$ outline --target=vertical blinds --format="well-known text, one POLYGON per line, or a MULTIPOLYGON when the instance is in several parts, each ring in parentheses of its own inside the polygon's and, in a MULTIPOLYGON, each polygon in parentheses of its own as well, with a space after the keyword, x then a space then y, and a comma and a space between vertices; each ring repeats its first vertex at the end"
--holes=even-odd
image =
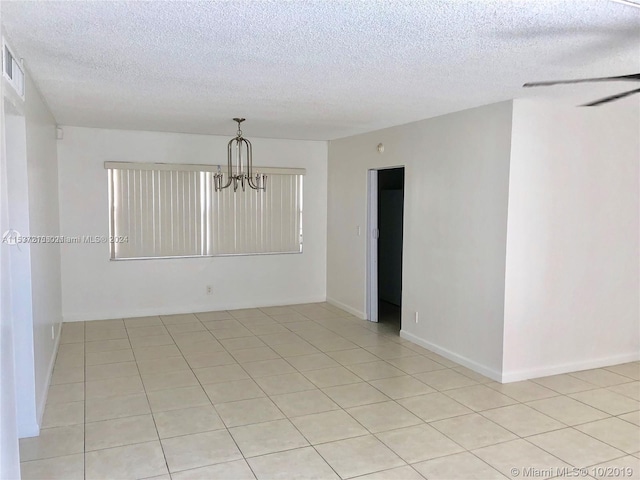
POLYGON ((284 253, 298 253, 302 252, 303 169, 262 168, 257 170, 268 175, 267 191, 225 189, 216 193, 212 178, 217 166, 152 164, 105 162, 109 178, 110 234, 114 240, 111 244, 111 259, 118 259, 284 253))

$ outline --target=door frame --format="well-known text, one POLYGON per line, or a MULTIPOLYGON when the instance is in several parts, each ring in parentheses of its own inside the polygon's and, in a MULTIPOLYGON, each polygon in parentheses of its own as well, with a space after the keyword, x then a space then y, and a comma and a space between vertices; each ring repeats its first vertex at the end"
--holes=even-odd
MULTIPOLYGON (((9 281, 10 319, 2 319, 10 324, 13 338, 14 376, 15 385, 17 433, 19 438, 39 436, 40 430, 40 417, 36 400, 35 355, 31 266, 31 245, 27 243, 13 245, 9 243, 1 245, 5 249, 3 261, 8 260, 9 266, 9 281)), ((8 223, 1 234, 16 232, 25 237, 30 236, 30 224, 26 130, 26 119, 24 114, 23 105, 6 95, 6 88, 3 100, 3 155, 7 181, 5 197, 8 223)))
MULTIPOLYGON (((367 320, 374 322, 379 322, 378 302, 379 298, 378 291, 378 243, 379 238, 378 217, 378 171, 403 168, 405 172, 405 179, 403 191, 406 191, 406 165, 395 165, 393 166, 386 166, 368 170, 367 175, 367 227, 366 288, 366 308, 367 320)), ((405 240, 403 235, 402 247, 404 252, 404 244, 405 240)), ((403 207, 403 223, 404 221, 404 205, 403 207)))
POLYGON ((367 182, 368 186, 367 201, 367 276, 367 320, 374 322, 378 322, 378 238, 379 234, 378 227, 378 169, 370 169, 368 172, 367 182))

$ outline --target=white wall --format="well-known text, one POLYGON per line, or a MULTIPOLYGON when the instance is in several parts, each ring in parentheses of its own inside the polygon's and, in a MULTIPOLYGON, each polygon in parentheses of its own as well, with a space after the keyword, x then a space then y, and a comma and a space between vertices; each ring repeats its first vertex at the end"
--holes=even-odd
POLYGON ((640 101, 631 99, 596 108, 578 108, 524 100, 514 102, 509 200, 506 274, 504 380, 511 381, 624 362, 640 358, 639 210, 640 140, 640 101))
MULTIPOLYGON (((14 334, 11 307, 10 246, 0 245, 0 388, 0 478, 13 479, 20 477, 19 462, 15 368, 13 341, 14 334)), ((0 161, 0 203, 1 207, 0 228, 3 233, 8 227, 8 201, 5 158, 4 151, 2 151, 0 161)), ((3 108, 0 104, 0 116, 3 116, 3 108)))
MULTIPOLYGON (((7 247, 11 264, 10 273, 14 355, 16 372, 17 418, 18 435, 22 437, 38 435, 57 347, 58 335, 61 322, 61 284, 59 247, 55 244, 33 243, 7 247)), ((47 235, 54 236, 58 234, 57 148, 55 138, 55 121, 35 86, 27 76, 25 102, 12 95, 4 98, 4 122, 6 163, 8 187, 8 227, 25 236, 47 235)))
MULTIPOLYGON (((14 245, 8 244, 8 250, 10 265, 11 301, 11 318, 13 325, 13 347, 16 370, 17 420, 18 433, 21 437, 37 435, 39 430, 36 400, 35 362, 33 316, 33 301, 31 275, 32 267, 31 244, 14 245)), ((10 235, 20 234, 26 236, 30 235, 30 229, 28 173, 26 153, 26 123, 23 114, 6 98, 4 108, 4 119, 5 143, 8 203, 8 230, 10 235)))
MULTIPOLYGON (((17 414, 14 353, 13 344, 14 335, 13 320, 11 312, 11 284, 10 263, 11 249, 10 245, 0 244, 0 478, 14 479, 20 476, 17 424, 17 414)), ((9 222, 7 166, 5 147, 4 88, 4 81, 0 79, 0 233, 5 232, 9 228, 9 222)))
MULTIPOLYGON (((259 166, 296 167, 308 169, 304 181, 304 254, 285 255, 115 261, 109 261, 108 244, 62 245, 62 291, 64 320, 70 321, 115 318, 156 314, 201 311, 320 301, 326 299, 326 201, 327 149, 326 142, 296 141, 252 138, 249 127, 244 129, 253 144, 254 163, 259 166), (213 295, 206 295, 206 285, 213 286, 213 295)), ((217 164, 226 163, 226 146, 230 137, 64 127, 64 139, 58 142, 61 232, 65 235, 108 235, 107 172, 102 165, 106 161, 217 164)))
POLYGON ((499 379, 502 366, 504 287, 508 183, 511 128, 511 102, 505 102, 330 142, 329 148, 327 297, 329 301, 347 308, 364 317, 366 298, 366 182, 368 169, 405 165, 405 185, 402 335, 488 375, 499 379), (381 142, 386 146, 383 154, 377 153, 376 145, 381 142), (415 311, 419 311, 419 324, 413 322, 415 311), (362 227, 362 235, 357 237, 357 226, 362 227))
MULTIPOLYGON (((36 87, 27 74, 25 108, 29 215, 30 235, 58 236, 60 232, 59 224, 57 166, 56 122, 36 87)), ((31 245, 31 272, 35 384, 38 421, 42 418, 50 378, 56 353, 62 317, 60 246, 55 243, 39 243, 31 245)))
MULTIPOLYGON (((57 346, 59 328, 61 323, 61 286, 59 249, 56 245, 28 244, 17 245, 1 244, 0 251, 1 374, 0 391, 0 478, 19 478, 18 437, 38 435, 57 346)), ((58 235, 57 150, 55 139, 55 120, 26 71, 25 100, 20 99, 6 83, 4 79, 0 81, 0 150, 2 157, 0 164, 0 201, 1 205, 0 232, 14 229, 22 235, 58 235)))

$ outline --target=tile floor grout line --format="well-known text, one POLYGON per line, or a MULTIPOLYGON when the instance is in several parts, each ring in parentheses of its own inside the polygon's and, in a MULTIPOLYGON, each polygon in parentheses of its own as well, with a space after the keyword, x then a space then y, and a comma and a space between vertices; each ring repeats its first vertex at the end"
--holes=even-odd
MULTIPOLYGON (((157 425, 156 419, 153 412, 146 387, 142 378, 142 374, 138 366, 138 362, 135 353, 132 348, 134 359, 138 373, 149 409, 149 414, 153 422, 157 437, 157 440, 163 455, 164 462, 167 473, 170 476, 171 471, 169 467, 167 458, 157 425)), ((131 344, 131 338, 128 336, 129 341, 131 344)), ((127 336, 129 334, 127 329, 127 336)))
MULTIPOLYGON (((325 463, 338 477, 338 478, 342 478, 338 473, 322 456, 315 447, 305 435, 300 431, 295 423, 291 421, 291 420, 280 408, 273 400, 268 393, 263 391, 263 392, 276 407, 285 418, 288 423, 293 426, 293 427, 305 440, 308 444, 308 446, 296 448, 298 449, 311 447, 316 453, 318 455, 322 458, 325 463)), ((242 452, 242 450, 240 450, 245 460, 255 477, 258 478, 258 477, 248 461, 247 457, 242 452)), ((296 372, 301 373, 292 365, 283 358, 287 364, 289 364, 296 372)), ((277 453, 282 453, 282 450, 277 452, 273 452, 263 455, 263 456, 272 454, 277 453)), ((295 332, 291 332, 298 336, 295 332)), ((316 385, 316 389, 321 390, 317 387, 316 385)), ((289 449, 284 451, 290 451, 289 449)), ((289 392, 292 393, 297 393, 295 392, 289 392)), ((294 448, 290 450, 295 450, 294 448)), ((292 330, 287 329, 290 331, 292 330)), ((234 440, 235 442, 235 437, 234 440)))
MULTIPOLYGON (((598 411, 610 417, 615 416, 614 415, 582 401, 574 398, 569 395, 564 395, 562 396, 573 400, 587 407, 598 411)), ((548 416, 550 416, 535 407, 536 406, 529 405, 529 403, 539 401, 548 400, 546 399, 541 399, 537 400, 533 400, 526 403, 529 407, 535 410, 548 416)), ((605 419, 603 418, 600 419, 592 420, 582 423, 589 423, 593 421, 605 419)), ((567 425, 571 427, 573 426, 583 424, 579 423, 574 425, 567 425)), ((559 397, 548 397, 554 399, 559 397)), ((631 413, 630 411, 625 413, 631 413)))
MULTIPOLYGON (((590 434, 591 433, 581 431, 574 427, 570 427, 574 430, 593 439, 610 447, 624 454, 621 456, 625 456, 632 455, 632 453, 628 453, 620 448, 613 445, 609 443, 590 434)), ((606 419, 601 419, 604 420, 608 420, 606 419)), ((595 423, 593 422, 588 422, 591 423, 595 423)), ((609 417, 612 418, 614 417, 609 417)))
MULTIPOLYGON (((287 418, 287 420, 302 437, 303 438, 307 441, 310 447, 313 448, 317 455, 319 455, 323 460, 335 473, 338 477, 342 479, 343 478, 327 460, 322 455, 317 449, 315 444, 312 443, 310 439, 306 436, 305 436, 303 432, 299 430, 298 426, 292 421, 279 409, 283 415, 287 418)), ((348 412, 339 405, 338 406, 343 412, 351 418, 363 428, 368 434, 369 435, 372 435, 372 432, 371 432, 363 425, 356 419, 351 416, 348 412)), ((296 371, 306 377, 302 372, 300 372, 292 365, 291 365, 296 371)), ((316 389, 320 391, 323 391, 316 385, 315 384, 316 389)), ((269 395, 270 400, 275 404, 271 398, 269 395)), ((357 437, 348 437, 351 438, 359 438, 357 437)), ((276 403, 276 407, 278 407, 276 403)), ((363 436, 367 436, 367 435, 363 435, 363 436)), ((332 442, 328 442, 326 443, 330 443, 332 442)), ((296 392, 291 392, 294 393, 296 392)), ((341 440, 336 440, 339 441, 341 440)))
MULTIPOLYGON (((528 443, 550 455, 559 460, 570 465, 570 463, 561 459, 552 453, 533 443, 527 440, 529 438, 540 435, 544 435, 548 433, 555 432, 568 429, 569 428, 577 431, 581 433, 586 433, 573 428, 574 426, 565 424, 565 423, 552 417, 551 418, 566 426, 555 429, 549 430, 535 434, 523 437, 516 433, 506 427, 496 423, 496 422, 482 414, 487 410, 473 412, 480 415, 484 418, 515 435, 519 438, 518 439, 524 440, 528 443)), ((510 442, 516 440, 506 440, 508 441, 498 442, 490 445, 486 445, 473 450, 478 450, 478 449, 510 442)), ((594 437, 592 438, 606 444, 611 447, 619 451, 621 451, 619 448, 612 446, 601 440, 594 437)), ((594 421, 607 420, 605 419, 594 420, 586 422, 583 424, 593 423, 594 421)), ((523 402, 519 402, 519 404, 528 406, 523 402)), ((547 415, 543 412, 538 412, 544 415, 547 415)), ((471 452, 472 450, 466 448, 466 450, 471 452)), ((578 467, 577 465, 571 465, 573 466, 578 467)), ((549 397, 552 398, 557 398, 555 397, 549 397)), ((608 418, 612 418, 611 416, 608 418)))
MULTIPOLYGON (((220 414, 220 413, 211 399, 204 388, 201 382, 199 377, 195 373, 191 364, 185 359, 192 374, 196 379, 201 389, 209 401, 211 406, 218 417, 222 423, 227 434, 230 437, 239 453, 247 466, 251 471, 253 475, 257 478, 257 477, 243 453, 229 429, 229 427, 224 420, 220 414)), ((217 339, 216 340, 221 346, 227 354, 231 355, 229 351, 227 351, 223 344, 217 339)), ((167 462, 167 469, 171 477, 171 472, 167 462)), ((175 339, 170 331, 169 334, 175 343, 175 339)), ((216 465, 214 464, 198 467, 195 468, 203 468, 207 466, 216 465)), ((182 352, 182 349, 176 344, 179 351, 182 352)), ((187 434, 184 436, 194 435, 193 434, 187 434)), ((207 328, 207 332, 211 334, 211 333, 207 328)), ((219 462, 222 463, 229 463, 227 462, 219 462)), ((162 441, 160 441, 160 442, 162 446, 162 441)), ((240 367, 244 370, 242 366, 240 367)), ((154 421, 155 423, 155 416, 154 421)), ((164 447, 163 452, 164 454, 164 447)), ((166 461, 166 454, 165 459, 166 461)), ((159 436, 159 431, 158 434, 159 436)), ((176 437, 171 437, 174 438, 176 437)), ((176 473, 178 472, 173 472, 176 473)), ((235 361, 235 357, 234 358, 235 361)))
MULTIPOLYGON (((610 416, 615 416, 615 415, 605 411, 593 405, 586 403, 586 402, 572 396, 571 395, 576 395, 574 394, 570 394, 570 395, 566 395, 570 398, 589 407, 597 410, 606 414, 610 416)), ((622 395, 616 393, 609 390, 608 387, 606 388, 603 387, 596 390, 605 390, 611 393, 627 398, 622 395)), ((630 413, 632 412, 625 412, 621 414, 630 413)), ((593 392, 595 390, 589 390, 589 392, 593 392)), ((575 392, 578 393, 584 393, 582 392, 575 392)))
MULTIPOLYGON (((297 417, 309 415, 309 414, 293 416, 289 417, 274 401, 274 397, 280 395, 276 393, 270 394, 263 390, 256 381, 258 378, 267 378, 280 375, 288 375, 288 373, 279 373, 275 375, 266 375, 252 376, 245 368, 243 363, 238 362, 233 354, 221 341, 222 339, 217 338, 212 330, 209 330, 208 326, 204 324, 196 314, 193 314, 197 322, 206 329, 205 331, 221 346, 222 350, 234 360, 234 362, 228 365, 237 365, 248 377, 253 383, 257 384, 260 391, 266 396, 257 398, 265 398, 274 405, 279 414, 284 416, 281 420, 285 421, 290 425, 292 425, 296 432, 309 443, 309 445, 290 449, 282 450, 275 452, 266 453, 262 455, 258 455, 253 457, 246 457, 240 448, 235 438, 231 433, 230 429, 233 428, 227 426, 220 415, 212 400, 204 389, 205 385, 195 373, 194 368, 188 360, 186 360, 185 352, 187 352, 177 344, 174 334, 187 333, 194 333, 192 332, 182 332, 178 328, 173 334, 164 323, 162 316, 157 316, 160 320, 161 325, 164 329, 166 333, 171 339, 172 343, 180 353, 179 357, 186 363, 189 372, 195 377, 197 384, 206 396, 208 401, 220 419, 228 435, 230 436, 241 455, 245 463, 256 477, 257 477, 256 473, 247 462, 248 458, 254 458, 262 456, 274 454, 311 447, 334 472, 338 473, 333 467, 319 452, 316 448, 316 446, 337 442, 350 439, 370 436, 383 445, 396 455, 406 464, 415 471, 412 465, 405 461, 396 451, 381 440, 378 436, 386 433, 404 429, 405 428, 417 427, 424 425, 433 428, 446 438, 453 442, 454 444, 459 445, 456 441, 433 426, 434 423, 468 415, 477 415, 492 424, 515 436, 513 439, 496 442, 480 447, 474 448, 473 450, 460 446, 462 449, 462 453, 466 452, 470 453, 473 457, 478 459, 485 464, 490 466, 493 469, 498 470, 489 461, 485 461, 478 457, 474 452, 478 450, 494 446, 508 443, 520 440, 524 441, 528 444, 550 456, 557 459, 562 462, 571 465, 571 463, 540 447, 530 441, 532 437, 545 435, 550 433, 570 430, 579 434, 581 434, 596 441, 613 448, 616 452, 620 452, 620 456, 610 460, 605 460, 593 464, 593 466, 603 463, 607 463, 629 457, 637 458, 637 454, 631 453, 627 453, 623 450, 596 436, 596 433, 591 433, 583 432, 576 427, 578 427, 601 421, 606 421, 615 418, 625 422, 625 425, 629 425, 631 429, 637 428, 637 424, 633 423, 632 418, 624 419, 618 417, 636 412, 638 410, 616 414, 612 414, 578 399, 572 397, 571 395, 583 392, 588 392, 596 390, 600 390, 614 394, 620 397, 636 403, 640 406, 640 402, 632 397, 611 389, 620 385, 627 385, 637 381, 637 380, 624 374, 620 374, 614 371, 609 371, 605 366, 600 369, 591 369, 594 370, 604 370, 609 373, 630 379, 629 380, 611 385, 603 386, 594 384, 587 380, 581 379, 570 374, 562 374, 581 382, 584 385, 591 385, 594 387, 575 392, 562 393, 541 383, 536 382, 537 379, 533 379, 524 381, 523 382, 529 381, 534 384, 553 392, 554 395, 538 399, 522 401, 487 385, 491 380, 484 382, 474 375, 466 375, 473 372, 467 372, 458 365, 454 364, 451 366, 442 365, 443 369, 433 370, 429 370, 425 372, 416 372, 411 374, 400 368, 392 363, 391 362, 404 358, 420 357, 436 363, 438 362, 425 353, 430 351, 423 349, 408 349, 415 353, 402 356, 384 359, 375 353, 369 350, 370 347, 373 350, 380 348, 379 353, 388 356, 384 351, 386 345, 399 345, 401 348, 404 344, 400 340, 392 338, 392 334, 388 332, 382 331, 378 328, 369 328, 358 324, 361 320, 354 317, 346 317, 342 318, 339 316, 318 317, 318 315, 324 315, 313 310, 314 304, 311 304, 311 309, 303 309, 305 313, 295 310, 296 313, 305 318, 304 320, 289 323, 293 324, 289 327, 287 327, 287 323, 280 323, 268 313, 261 310, 260 311, 264 316, 274 322, 272 326, 280 326, 289 333, 286 334, 293 334, 291 340, 277 344, 268 344, 262 341, 262 336, 269 335, 277 335, 278 331, 272 334, 267 333, 261 334, 256 332, 256 331, 260 332, 261 325, 258 322, 255 326, 255 331, 247 326, 254 326, 250 319, 255 318, 263 318, 263 316, 236 318, 232 317, 233 320, 241 324, 248 331, 248 335, 245 337, 229 337, 229 339, 236 338, 253 338, 265 343, 265 345, 258 347, 250 347, 244 350, 251 350, 257 348, 262 348, 267 347, 277 355, 277 360, 283 360, 285 364, 290 366, 295 374, 300 375, 308 380, 307 374, 310 370, 301 371, 297 368, 288 360, 295 357, 310 354, 294 355, 288 355, 286 358, 273 348, 276 347, 296 343, 300 340, 305 345, 311 345, 319 351, 311 354, 319 353, 331 359, 338 365, 335 367, 328 367, 328 369, 333 368, 340 368, 353 374, 356 378, 360 378, 360 381, 347 383, 342 385, 319 387, 316 383, 312 382, 314 388, 310 390, 306 390, 290 392, 288 391, 282 395, 305 392, 306 391, 319 393, 329 398, 336 407, 336 409, 323 412, 315 412, 318 413, 324 413, 344 411, 354 422, 362 427, 366 433, 353 437, 348 437, 345 439, 332 440, 314 445, 309 440, 298 428, 293 421, 297 417), (544 416, 552 419, 557 422, 562 426, 541 432, 525 436, 520 435, 499 423, 486 415, 486 412, 517 405, 521 405, 534 410, 544 416), (417 424, 400 427, 395 427, 390 429, 386 429, 380 432, 375 433, 373 432, 349 413, 348 409, 377 405, 377 403, 385 403, 387 402, 393 402, 393 405, 407 411, 420 421, 417 424), (556 398, 560 397, 565 397, 574 400, 598 411, 603 413, 605 417, 601 419, 597 419, 573 425, 566 425, 565 422, 560 421, 528 404, 527 402, 534 402, 537 400, 542 400, 556 398), (421 396, 433 395, 438 393, 451 400, 451 401, 460 405, 466 409, 470 410, 470 412, 458 415, 445 417, 441 419, 437 419, 430 422, 426 421, 403 405, 400 402, 405 399, 415 398, 421 396), (374 389, 389 398, 385 401, 364 404, 360 404, 349 407, 344 407, 336 403, 325 391, 327 389, 343 386, 357 385, 362 384, 374 389), (480 386, 486 386, 496 393, 514 401, 514 404, 496 406, 489 408, 482 408, 477 410, 474 408, 468 407, 454 398, 451 394, 455 391, 480 386), (390 397, 380 390, 374 386, 371 382, 375 382, 383 380, 391 380, 395 378, 412 379, 434 390, 430 393, 423 393, 416 395, 413 393, 405 397, 397 398, 390 397), (474 382, 472 385, 449 388, 445 385, 444 387, 437 388, 416 377, 416 375, 432 372, 432 371, 441 372, 446 375, 450 374, 445 372, 457 373, 468 378, 474 382), (360 365, 370 363, 372 364, 377 362, 384 362, 380 365, 388 365, 398 370, 402 374, 395 376, 379 378, 371 378, 367 380, 359 375, 349 368, 354 365, 360 365), (355 349, 365 351, 379 359, 363 362, 352 363, 346 365, 336 360, 327 353, 336 352, 350 349, 355 349), (332 336, 343 340, 354 345, 351 347, 327 351, 327 343, 330 343, 332 336), (324 347, 315 347, 314 342, 317 344, 324 345, 324 347), (343 325, 339 322, 345 320, 348 322, 343 325), (326 335, 326 340, 322 340, 323 335, 326 335), (303 326, 307 323, 309 324, 309 328, 303 326), (312 328, 311 325, 315 325, 317 326, 312 328), (343 336, 348 334, 348 337, 343 336), (317 327, 319 330, 314 329, 317 327)), ((86 415, 87 411, 87 369, 88 367, 86 359, 87 355, 87 343, 98 341, 109 341, 110 334, 106 334, 107 340, 92 340, 88 341, 86 333, 87 329, 87 322, 82 322, 83 326, 82 328, 83 342, 71 342, 71 344, 78 344, 82 343, 83 347, 83 365, 84 379, 83 383, 84 395, 84 421, 82 426, 83 428, 83 450, 86 450, 86 431, 87 419, 86 415)), ((167 471, 169 471, 169 468, 166 456, 154 414, 151 408, 150 401, 148 396, 150 392, 148 392, 146 386, 142 380, 142 375, 137 361, 142 361, 135 353, 131 339, 129 336, 129 331, 124 319, 115 319, 123 322, 126 337, 133 355, 138 375, 142 384, 148 408, 153 419, 157 437, 162 449, 163 454, 167 471)), ((83 469, 86 479, 86 456, 87 452, 83 451, 83 469)), ((243 426, 258 425, 267 422, 271 422, 276 420, 268 420, 264 421, 246 424, 243 426)), ((391 468, 385 468, 364 474, 365 475, 372 473, 384 471, 393 469, 391 468)), ((98 366, 110 365, 124 362, 112 362, 114 363, 98 364, 92 366, 98 366)), ((66 455, 58 455, 58 457, 46 457, 41 460, 47 460, 64 456, 66 455)), ((628 362, 623 365, 638 365, 638 362, 628 362)), ((159 390, 172 390, 180 387, 169 387, 159 390)), ((127 350, 125 349, 115 349, 111 350, 105 350, 105 352, 112 351, 127 350)), ((110 324, 104 324, 105 329, 111 328, 110 324)), ((116 377, 107 377, 104 379, 115 378, 126 378, 118 376, 116 377)), ((286 315, 286 313, 275 313, 272 315, 286 315)), ((101 325, 96 325, 97 330, 104 327, 101 325)), ((177 358, 172 356, 167 357, 163 356, 161 358, 177 358)), ((286 346, 279 350, 287 351, 286 346)), ((131 416, 125 417, 115 417, 118 418, 130 418, 131 416)), ((180 323, 170 324, 168 325, 180 325, 180 323)), ((58 356, 54 363, 54 367, 58 360, 58 356)), ((395 396, 398 394, 393 394, 393 388, 390 392, 395 396)), ((216 465, 228 462, 221 462, 213 465, 216 465)), ((109 357, 109 355, 105 353, 104 357, 109 357)), ((257 362, 262 362, 262 360, 254 360, 257 362)), ((112 419, 106 419, 103 421, 114 420, 112 419)), ((322 306, 318 304, 318 308, 322 308, 322 306)), ((559 384, 556 388, 562 388, 559 384)), ((135 416, 141 416, 141 414, 136 414, 135 416)), ((89 352, 92 353, 102 353, 100 352, 89 352)), ((139 327, 129 327, 134 329, 139 327)), ((190 434, 185 434, 184 436, 192 435, 190 434)), ((110 447, 112 448, 116 448, 120 446, 110 447)), ((195 352, 193 353, 196 355, 199 353, 195 352)), ((417 464, 422 462, 413 462, 417 464)), ((95 355, 93 356, 100 357, 99 355, 95 355)), ((195 322, 187 322, 191 324, 195 322)), ((224 364, 218 366, 226 366, 224 364)), ((201 367, 205 369, 209 367, 201 367)), ((222 402, 226 404, 230 402, 222 402)), ((92 424, 96 422, 88 422, 92 424)), ((181 435, 171 438, 183 436, 181 435)), ((33 459, 37 461, 41 459, 33 459)), ((627 368, 634 368, 632 367, 624 367, 627 368)), ((437 458, 444 458, 442 457, 434 457, 437 458)), ((182 346, 185 347, 187 343, 182 346)), ((398 347, 391 347, 392 349, 398 347)), ((287 312, 290 314, 293 312, 287 312)), ((269 331, 267 329, 263 331, 269 331)), ((57 353, 60 353, 60 349, 57 353)), ((434 459, 429 459, 429 461, 434 459)))
MULTIPOLYGON (((583 466, 574 464, 566 460, 562 459, 556 455, 542 447, 534 443, 529 440, 531 437, 543 435, 547 433, 557 432, 563 430, 573 430, 579 433, 585 433, 578 430, 570 426, 564 429, 554 430, 551 432, 546 432, 538 434, 532 435, 529 437, 522 439, 538 448, 548 454, 573 467, 578 468, 583 468, 583 466)), ((616 450, 621 451, 620 449, 608 445, 616 450)), ((603 462, 599 462, 593 465, 606 462, 610 460, 606 460, 603 462)), ((620 456, 616 458, 622 458, 628 454, 620 456)), ((602 443, 606 443, 601 440, 596 439, 602 443)))

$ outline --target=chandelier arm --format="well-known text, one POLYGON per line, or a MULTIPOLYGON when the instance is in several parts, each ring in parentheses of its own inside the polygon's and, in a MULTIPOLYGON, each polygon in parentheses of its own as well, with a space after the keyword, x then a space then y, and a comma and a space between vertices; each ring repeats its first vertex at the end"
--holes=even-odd
POLYGON ((256 174, 254 182, 254 177, 249 177, 248 180, 250 187, 256 190, 266 190, 266 175, 262 174, 256 174))
POLYGON ((252 143, 248 140, 244 139, 247 145, 247 180, 249 185, 252 189, 257 190, 264 189, 264 186, 261 186, 261 182, 259 180, 259 174, 256 174, 255 183, 253 175, 252 154, 252 143))
POLYGON ((234 139, 233 139, 228 142, 228 158, 227 156, 228 162, 227 161, 228 167, 228 175, 230 179, 233 178, 232 163, 232 145, 234 141, 234 139))
POLYGON ((246 173, 248 178, 252 178, 252 145, 250 141, 246 139, 243 139, 246 145, 247 153, 247 171, 246 173))
POLYGON ((219 184, 216 189, 218 191, 225 189, 231 186, 232 181, 230 178, 223 186, 222 182, 222 178, 221 177, 219 184))
POLYGON ((215 190, 218 191, 228 188, 231 185, 232 181, 231 154, 230 156, 231 150, 231 140, 228 145, 228 175, 227 182, 222 186, 222 181, 223 177, 222 173, 218 173, 213 177, 218 179, 215 184, 215 190))
POLYGON ((243 143, 244 139, 242 137, 238 137, 234 140, 236 141, 236 148, 237 170, 236 175, 241 176, 244 174, 243 159, 242 151, 243 149, 243 143))
POLYGON ((224 185, 222 183, 222 178, 221 176, 220 185, 218 189, 218 190, 222 190, 227 188, 231 185, 232 181, 232 180, 230 177, 224 185))

